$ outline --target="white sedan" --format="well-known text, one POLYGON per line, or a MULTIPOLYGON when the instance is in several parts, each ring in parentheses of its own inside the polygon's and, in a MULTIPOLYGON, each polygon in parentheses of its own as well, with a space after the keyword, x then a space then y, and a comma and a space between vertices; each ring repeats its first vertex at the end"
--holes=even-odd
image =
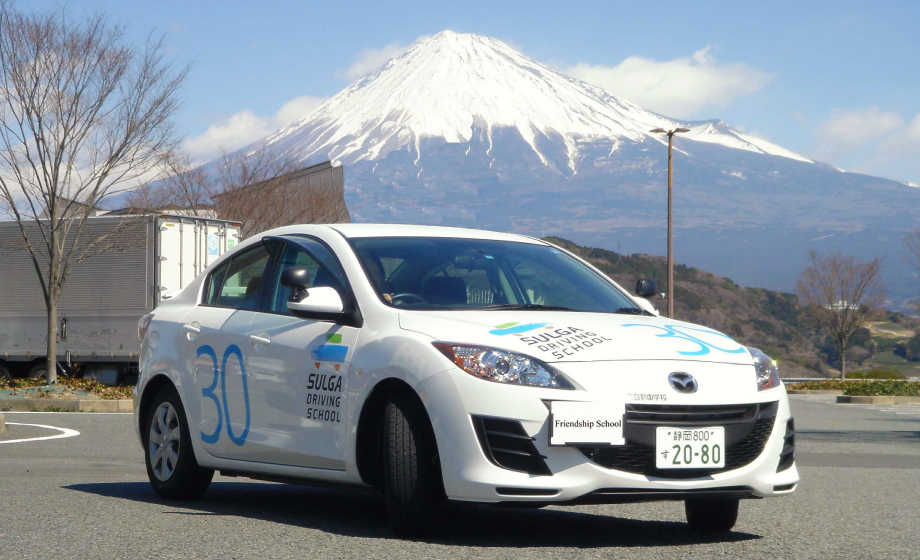
POLYGON ((188 287, 139 321, 142 348, 134 414, 152 488, 166 499, 196 499, 205 492, 215 472, 264 480, 369 486, 384 491, 392 529, 399 535, 413 535, 431 529, 444 499, 529 506, 674 500, 685 501, 688 523, 695 529, 725 531, 734 527, 740 500, 791 494, 799 480, 794 458, 794 428, 786 393, 773 360, 715 330, 660 317, 646 298, 656 294, 653 281, 639 280, 634 297, 587 262, 550 243, 523 236, 462 229, 413 226, 355 224, 290 226, 255 235, 224 255, 188 287))

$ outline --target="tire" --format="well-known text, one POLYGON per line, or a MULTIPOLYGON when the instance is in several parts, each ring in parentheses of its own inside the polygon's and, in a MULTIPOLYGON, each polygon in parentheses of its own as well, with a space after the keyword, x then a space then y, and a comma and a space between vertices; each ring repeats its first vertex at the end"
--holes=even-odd
POLYGON ((736 523, 739 510, 739 499, 725 499, 723 500, 687 500, 684 505, 688 524, 692 530, 708 532, 725 532, 731 530, 736 523))
POLYGON ((186 415, 178 394, 171 385, 160 389, 151 402, 143 433, 145 437, 145 460, 149 481, 155 492, 165 500, 194 500, 200 498, 209 487, 215 471, 201 468, 198 464, 193 449, 186 415))
POLYGON ((0 380, 3 380, 8 382, 12 380, 12 377, 8 369, 4 366, 0 366, 0 380))
POLYGON ((47 365, 46 363, 39 363, 31 368, 28 375, 29 379, 38 380, 43 380, 47 381, 48 374, 47 365))
POLYGON ((415 396, 404 393, 396 393, 390 397, 385 408, 384 443, 384 487, 390 528, 397 536, 408 537, 422 536, 431 532, 436 526, 440 507, 445 498, 436 441, 424 407, 415 396))

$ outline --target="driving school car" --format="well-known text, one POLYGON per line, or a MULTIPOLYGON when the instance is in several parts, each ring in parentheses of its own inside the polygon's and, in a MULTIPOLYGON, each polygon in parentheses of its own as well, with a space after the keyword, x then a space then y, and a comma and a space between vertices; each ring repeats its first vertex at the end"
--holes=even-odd
POLYGON ((391 526, 400 535, 418 534, 432 528, 443 499, 528 506, 684 500, 688 522, 698 530, 728 530, 735 524, 740 500, 789 494, 799 481, 794 458, 794 424, 774 360, 712 329, 660 317, 646 298, 655 294, 654 282, 640 279, 634 297, 588 263, 559 247, 530 237, 462 229, 388 225, 294 225, 255 235, 227 253, 177 296, 167 300, 138 323, 142 348, 134 414, 152 486, 165 499, 201 497, 215 473, 275 481, 337 483, 378 488, 385 494, 391 526))

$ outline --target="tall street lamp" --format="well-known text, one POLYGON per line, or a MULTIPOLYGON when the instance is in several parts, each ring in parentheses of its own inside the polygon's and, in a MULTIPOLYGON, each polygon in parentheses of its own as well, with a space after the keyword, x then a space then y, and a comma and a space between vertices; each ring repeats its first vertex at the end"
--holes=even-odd
POLYGON ((671 130, 665 130, 661 128, 655 128, 650 131, 651 133, 662 134, 667 134, 668 138, 668 196, 667 259, 667 302, 668 309, 667 314, 669 318, 674 318, 674 302, 673 289, 674 285, 673 268, 673 185, 672 181, 673 171, 672 157, 673 151, 673 138, 675 134, 689 132, 691 129, 683 128, 678 128, 671 130))

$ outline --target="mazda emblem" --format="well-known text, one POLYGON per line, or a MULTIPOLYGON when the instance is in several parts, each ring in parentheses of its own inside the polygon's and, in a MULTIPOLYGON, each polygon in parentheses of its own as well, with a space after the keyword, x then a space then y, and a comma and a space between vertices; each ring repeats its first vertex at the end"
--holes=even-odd
POLYGON ((685 372, 673 372, 668 375, 668 380, 672 388, 677 392, 686 394, 695 393, 698 389, 698 384, 695 378, 691 375, 685 372))

